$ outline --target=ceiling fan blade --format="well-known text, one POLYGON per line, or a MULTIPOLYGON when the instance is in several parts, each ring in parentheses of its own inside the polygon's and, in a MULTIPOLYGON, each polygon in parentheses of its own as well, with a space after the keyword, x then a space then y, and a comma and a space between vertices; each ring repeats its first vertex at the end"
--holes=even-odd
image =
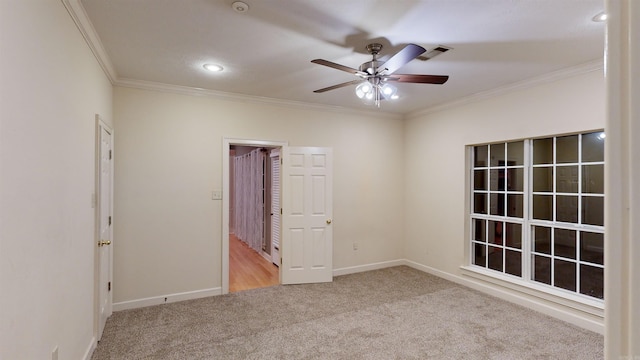
POLYGON ((403 82, 412 83, 417 83, 440 84, 444 84, 448 80, 449 76, 441 75, 428 75, 406 74, 394 74, 387 78, 387 81, 403 82))
POLYGON ((423 47, 413 44, 409 44, 393 56, 378 69, 381 70, 386 70, 386 75, 391 74, 400 68, 426 51, 423 47))
POLYGON ((364 73, 356 69, 339 64, 327 60, 321 59, 315 59, 310 62, 322 65, 336 69, 354 74, 364 74, 364 73))
POLYGON ((324 88, 320 89, 314 91, 314 93, 321 93, 332 90, 344 87, 361 83, 364 80, 353 80, 351 81, 339 84, 324 88))

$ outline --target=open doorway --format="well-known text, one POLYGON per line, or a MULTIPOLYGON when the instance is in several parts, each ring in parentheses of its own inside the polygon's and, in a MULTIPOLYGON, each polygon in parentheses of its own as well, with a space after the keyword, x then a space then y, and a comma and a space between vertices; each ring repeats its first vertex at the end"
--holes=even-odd
POLYGON ((230 155, 232 146, 247 146, 280 149, 280 184, 273 189, 279 189, 280 208, 279 233, 279 259, 279 284, 300 284, 332 281, 332 257, 333 249, 332 200, 333 157, 331 148, 319 147, 291 147, 285 142, 258 141, 224 138, 222 152, 222 220, 221 259, 222 267, 221 286, 222 294, 229 293, 229 266, 230 208, 230 155))
MULTIPOLYGON (((244 152, 243 148, 254 150, 263 148, 268 150, 265 154, 265 159, 267 163, 273 160, 272 154, 281 153, 283 148, 287 147, 287 142, 255 140, 224 138, 222 152, 223 173, 222 182, 222 246, 221 250, 222 274, 221 282, 223 295, 230 291, 230 278, 235 275, 231 273, 230 261, 232 255, 231 250, 236 250, 231 246, 239 244, 233 242, 237 227, 235 213, 236 201, 232 196, 235 192, 235 184, 231 181, 235 176, 232 171, 235 164, 231 165, 235 155, 244 152)), ((265 192, 265 208, 262 213, 267 216, 262 218, 265 236, 265 250, 270 249, 268 245, 279 244, 279 241, 272 241, 272 233, 277 230, 277 237, 281 236, 280 230, 281 224, 279 211, 273 211, 274 215, 278 214, 276 219, 271 219, 271 208, 280 207, 271 203, 274 198, 280 201, 282 183, 278 181, 271 185, 273 181, 270 176, 265 178, 265 189, 273 189, 265 192), (272 225, 275 220, 276 226, 272 225)), ((280 262, 279 255, 272 250, 263 252, 261 247, 260 252, 256 251, 249 256, 259 257, 263 265, 268 264, 268 268, 277 272, 276 283, 280 284, 281 276, 278 266, 280 262), (265 252, 269 256, 264 256, 265 252)), ((253 266, 257 261, 245 261, 239 264, 253 266)), ((278 169, 277 174, 280 175, 282 169, 278 169)), ((251 270, 247 270, 249 274, 255 274, 251 270)), ((269 167, 269 172, 274 173, 269 167)), ((277 246, 279 251, 281 246, 277 246)))
POLYGON ((280 259, 279 254, 280 205, 280 148, 270 146, 230 145, 229 154, 229 291, 233 292, 276 285, 280 283, 278 267, 280 259))

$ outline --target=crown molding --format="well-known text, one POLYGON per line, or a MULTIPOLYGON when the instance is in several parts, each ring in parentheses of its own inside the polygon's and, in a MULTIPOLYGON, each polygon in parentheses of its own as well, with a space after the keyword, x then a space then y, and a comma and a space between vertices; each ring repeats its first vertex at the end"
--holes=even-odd
POLYGON ((525 89, 552 82, 595 71, 604 71, 604 59, 600 59, 566 68, 539 76, 478 93, 462 98, 409 113, 405 117, 405 119, 411 119, 452 108, 469 104, 509 93, 515 91, 525 89))
POLYGON ((101 67, 111 83, 114 84, 117 79, 117 74, 104 47, 85 10, 79 0, 61 0, 86 42, 101 67))
POLYGON ((402 120, 403 116, 400 114, 385 112, 354 109, 343 107, 317 104, 295 101, 248 95, 198 88, 141 80, 120 78, 115 81, 114 86, 180 94, 192 96, 205 96, 234 102, 255 103, 272 105, 281 107, 328 112, 326 111, 343 114, 349 114, 386 119, 402 120))

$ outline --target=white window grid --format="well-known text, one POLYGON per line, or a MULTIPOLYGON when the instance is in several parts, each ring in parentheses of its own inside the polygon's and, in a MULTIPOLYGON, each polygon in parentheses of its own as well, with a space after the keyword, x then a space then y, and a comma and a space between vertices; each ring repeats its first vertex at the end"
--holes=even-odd
MULTIPOLYGON (((485 214, 472 214, 472 220, 471 229, 475 228, 474 220, 479 220, 483 221, 484 227, 484 241, 475 241, 472 233, 471 238, 472 247, 471 252, 472 256, 475 256, 475 247, 482 246, 485 250, 484 268, 491 269, 488 254, 494 251, 501 251, 501 270, 493 269, 509 276, 517 276, 507 272, 507 253, 512 252, 519 253, 522 261, 524 241, 524 229, 525 223, 524 218, 526 210, 524 199, 528 176, 527 177, 526 160, 521 164, 513 165, 509 165, 508 161, 501 165, 492 165, 492 145, 502 145, 504 153, 502 154, 504 159, 508 159, 508 144, 518 141, 487 144, 487 161, 486 166, 472 167, 472 185, 473 183, 474 171, 484 171, 485 177, 486 189, 482 190, 473 190, 473 194, 481 194, 486 196, 485 207, 485 214), (518 217, 509 215, 508 204, 509 195, 522 197, 523 205, 523 217, 518 217), (507 240, 507 228, 508 224, 515 224, 519 225, 521 230, 519 247, 510 246, 507 240), (510 190, 507 185, 508 179, 512 172, 509 170, 522 170, 522 177, 523 181, 522 190, 510 190), (490 242, 490 226, 491 222, 497 222, 502 224, 501 228, 502 230, 500 242, 490 242), (503 169, 505 178, 503 189, 492 190, 492 170, 494 174, 503 169), (499 199, 498 193, 503 195, 502 201, 503 215, 492 214, 492 206, 494 206, 494 199, 499 199)), ((523 159, 527 159, 527 149, 525 145, 523 148, 523 159)), ((474 196, 472 195, 471 209, 475 209, 473 202, 474 196)), ((473 151, 472 152, 472 164, 474 164, 473 151)))
MULTIPOLYGON (((581 265, 604 269, 604 265, 589 261, 581 258, 582 233, 591 233, 604 234, 604 226, 583 223, 583 198, 591 197, 596 198, 604 198, 604 194, 583 192, 582 170, 585 165, 604 165, 604 161, 582 161, 582 136, 591 132, 578 134, 578 161, 573 163, 557 163, 557 139, 562 136, 548 137, 553 139, 553 159, 551 164, 533 164, 533 139, 522 140, 524 144, 524 165, 491 167, 491 144, 507 144, 513 141, 475 145, 480 146, 487 145, 488 159, 486 166, 475 166, 474 151, 474 145, 469 147, 471 163, 471 178, 470 227, 471 231, 469 243, 471 247, 470 252, 469 264, 474 267, 475 246, 483 246, 502 249, 502 274, 508 278, 513 275, 505 272, 507 250, 521 252, 522 275, 517 278, 533 283, 544 285, 576 295, 592 297, 581 293, 580 280, 581 265), (511 191, 505 188, 504 193, 505 209, 508 194, 522 194, 524 202, 522 212, 522 218, 509 216, 506 210, 504 215, 492 215, 490 210, 491 202, 491 185, 486 178, 487 188, 483 190, 474 190, 474 172, 478 170, 485 170, 487 178, 491 170, 497 168, 512 169, 523 168, 523 191, 511 191), (502 244, 489 244, 489 221, 503 222, 503 227, 508 223, 521 224, 521 248, 515 248, 508 246, 506 240, 506 231, 502 231, 502 244), (574 291, 555 286, 555 268, 553 264, 555 260, 565 261, 574 264, 576 271, 574 291), (555 229, 561 229, 574 231, 576 236, 575 251, 575 259, 555 254, 555 229), (566 196, 577 197, 577 223, 556 221, 557 217, 557 209, 556 202, 558 196, 566 196), (557 167, 577 167, 578 175, 577 192, 557 192, 557 167), (552 192, 534 192, 532 186, 533 174, 531 170, 536 167, 552 167, 552 192), (544 195, 552 197, 552 220, 533 219, 533 195, 544 195), (550 259, 551 265, 550 284, 542 283, 534 280, 533 267, 533 256, 539 256, 550 259), (533 236, 535 226, 550 228, 551 241, 549 254, 535 251, 533 236), (475 213, 475 194, 486 194, 485 214, 475 213), (475 220, 484 221, 484 241, 478 241, 474 239, 475 220)), ((489 257, 485 256, 485 263, 483 268, 494 271, 489 266, 489 257)))

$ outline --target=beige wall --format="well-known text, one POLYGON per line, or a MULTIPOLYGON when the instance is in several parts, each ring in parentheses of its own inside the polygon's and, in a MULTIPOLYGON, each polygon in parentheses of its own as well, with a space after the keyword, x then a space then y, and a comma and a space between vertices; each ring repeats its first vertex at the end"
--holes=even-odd
POLYGON ((605 91, 602 71, 594 71, 589 73, 521 90, 406 120, 404 131, 405 135, 405 233, 404 254, 408 260, 454 277, 461 276, 460 266, 465 265, 465 247, 467 236, 465 232, 466 196, 465 145, 542 136, 605 128, 605 91))
POLYGON ((311 146, 332 147, 334 155, 334 269, 400 259, 402 254, 403 217, 403 122, 397 118, 312 110, 248 102, 236 102, 209 97, 201 97, 117 87, 114 91, 114 116, 117 131, 115 139, 114 302, 118 303, 171 294, 218 288, 221 284, 221 201, 211 200, 211 190, 222 188, 222 137, 278 141, 288 141, 290 146, 311 146), (353 250, 353 241, 358 241, 358 250, 353 250))
POLYGON ((94 325, 94 211, 91 206, 91 197, 94 190, 95 113, 110 121, 113 89, 60 0, 30 0, 26 1, 0 1, 0 164, 1 179, 0 192, 0 359, 51 359, 52 350, 58 345, 60 359, 81 359, 92 346, 94 325))

